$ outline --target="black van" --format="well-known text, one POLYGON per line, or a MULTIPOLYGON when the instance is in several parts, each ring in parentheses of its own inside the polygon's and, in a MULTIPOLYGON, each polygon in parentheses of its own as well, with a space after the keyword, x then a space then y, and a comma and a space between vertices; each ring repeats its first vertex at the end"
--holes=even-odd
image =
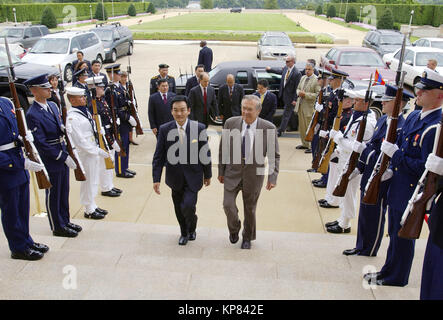
POLYGON ((119 22, 117 22, 110 24, 102 24, 96 25, 97 26, 89 31, 95 32, 102 42, 104 47, 105 55, 105 61, 114 62, 116 61, 118 57, 125 55, 132 55, 134 42, 133 40, 132 33, 126 26, 122 26, 119 22))

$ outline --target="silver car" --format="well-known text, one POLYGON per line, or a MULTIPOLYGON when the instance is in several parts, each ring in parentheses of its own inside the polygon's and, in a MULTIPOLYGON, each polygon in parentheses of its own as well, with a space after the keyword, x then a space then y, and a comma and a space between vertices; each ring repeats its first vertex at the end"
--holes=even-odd
POLYGON ((296 55, 296 52, 292 42, 288 36, 285 32, 265 32, 262 36, 258 42, 257 47, 257 58, 261 60, 285 60, 288 55, 296 55))

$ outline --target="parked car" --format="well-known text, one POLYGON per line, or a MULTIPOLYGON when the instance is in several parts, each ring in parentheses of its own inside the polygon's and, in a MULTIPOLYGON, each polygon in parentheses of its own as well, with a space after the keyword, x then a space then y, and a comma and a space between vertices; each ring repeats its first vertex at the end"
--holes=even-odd
POLYGON ((320 58, 320 66, 330 71, 333 68, 347 72, 350 79, 369 81, 371 75, 377 70, 384 80, 385 82, 390 81, 394 81, 396 75, 383 61, 381 57, 372 49, 360 47, 333 47, 326 54, 320 58))
MULTIPOLYGON (((403 62, 402 71, 406 71, 405 79, 404 81, 407 85, 414 86, 420 79, 427 64, 428 60, 432 58, 437 60, 437 66, 436 71, 442 74, 443 70, 443 50, 441 49, 425 47, 416 47, 410 46, 405 48, 405 54, 403 62)), ((401 48, 393 53, 387 54, 382 58, 389 66, 393 71, 397 70, 400 58, 401 48)), ((416 92, 415 86, 414 91, 416 92)))
MULTIPOLYGON (((15 43, 9 44, 9 41, 8 44, 10 52, 18 58, 21 59, 27 52, 25 48, 19 43, 15 43)), ((5 43, 4 38, 0 38, 0 46, 4 48, 5 48, 5 43)))
POLYGON ((421 38, 412 43, 413 46, 422 47, 430 47, 434 48, 443 49, 443 38, 421 38))
POLYGON ((96 28, 90 29, 93 33, 94 31, 101 40, 103 44, 105 53, 105 61, 115 62, 117 58, 123 55, 132 55, 134 43, 132 33, 128 27, 122 25, 118 22, 109 25, 103 24, 97 25, 96 28))
MULTIPOLYGON (((363 40, 362 46, 365 47, 374 49, 381 57, 386 54, 393 52, 399 48, 400 48, 403 42, 404 35, 398 31, 394 30, 374 30, 368 32, 363 40)), ((408 37, 406 40, 406 45, 409 46, 410 44, 408 37)))
POLYGON ((85 59, 90 61, 96 59, 102 62, 105 55, 103 44, 96 34, 94 32, 76 31, 72 31, 68 32, 63 32, 46 35, 45 37, 41 38, 23 58, 24 61, 58 67, 60 65, 63 75, 65 81, 72 81, 72 76, 71 65, 73 61, 77 59, 76 52, 80 50, 83 52, 85 59))
POLYGON ((0 33, 0 37, 4 38, 6 36, 8 39, 8 43, 16 43, 21 44, 25 49, 30 48, 41 38, 46 35, 50 33, 48 28, 43 25, 18 25, 16 26, 5 27, 0 33))
POLYGON ((284 32, 265 32, 258 41, 257 46, 257 58, 260 60, 284 60, 289 55, 296 55, 296 51, 288 35, 284 32))
MULTIPOLYGON (((58 69, 44 65, 24 62, 14 55, 11 55, 11 59, 14 67, 16 89, 20 103, 26 111, 29 105, 28 97, 32 97, 32 95, 28 88, 23 83, 23 82, 33 77, 46 73, 58 73, 58 69)), ((0 96, 11 97, 8 75, 9 64, 5 48, 4 46, 0 46, 0 96)))
POLYGON ((230 11, 232 13, 241 13, 242 9, 243 8, 237 7, 233 7, 235 8, 231 8, 230 11))
MULTIPOLYGON (((278 93, 281 79, 281 75, 275 73, 267 72, 265 67, 269 66, 273 68, 283 68, 285 64, 283 61, 269 61, 250 60, 246 61, 236 61, 224 62, 219 64, 209 72, 210 78, 210 85, 215 88, 216 95, 218 95, 218 90, 220 86, 226 83, 226 75, 233 74, 235 78, 235 82, 242 85, 246 94, 253 94, 256 90, 258 81, 265 78, 269 83, 269 90, 278 96, 278 93)), ((376 98, 371 105, 371 109, 375 111, 378 119, 381 114, 381 98, 384 92, 384 86, 373 86, 372 89, 377 94, 376 98)), ((346 80, 342 87, 356 90, 367 89, 368 81, 354 80, 346 80)), ((176 80, 176 88, 177 94, 184 94, 185 90, 186 81, 193 74, 181 74, 176 80)), ((283 112, 283 106, 279 100, 278 108, 274 116, 274 124, 279 125, 283 112)), ((296 67, 301 71, 306 65, 306 61, 296 63, 296 67)), ((214 124, 221 124, 221 121, 211 119, 214 124)), ((296 130, 296 123, 291 129, 296 130)))

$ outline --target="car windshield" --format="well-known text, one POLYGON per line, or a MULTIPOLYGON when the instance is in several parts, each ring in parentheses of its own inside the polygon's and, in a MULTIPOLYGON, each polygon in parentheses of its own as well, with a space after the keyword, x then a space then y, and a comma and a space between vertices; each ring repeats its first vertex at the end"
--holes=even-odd
POLYGON ((432 41, 431 44, 432 47, 436 48, 443 49, 443 41, 432 41))
POLYGON ((5 37, 16 38, 22 38, 24 29, 22 28, 5 28, 5 29, 1 31, 0 36, 2 37, 7 36, 5 37))
POLYGON ((433 59, 437 60, 437 65, 439 66, 443 65, 443 53, 435 52, 418 52, 416 56, 416 66, 426 66, 429 59, 433 59))
MULTIPOLYGON (((3 68, 10 65, 9 64, 7 54, 5 48, 6 47, 0 46, 0 68, 3 68)), ((20 62, 20 60, 13 54, 11 54, 11 60, 13 64, 20 62)))
POLYGON ((53 38, 42 38, 34 45, 30 51, 30 53, 41 54, 66 54, 68 50, 69 44, 69 39, 53 38))
POLYGON ((289 39, 285 37, 266 37, 263 42, 263 45, 266 46, 290 46, 292 45, 289 39))
POLYGON ((401 35, 385 35, 381 36, 380 44, 385 45, 402 45, 403 40, 403 36, 401 35))
POLYGON ((352 52, 342 52, 340 59, 339 65, 344 66, 356 66, 379 67, 384 67, 384 64, 380 57, 376 53, 370 52, 365 52, 361 51, 361 52, 356 51, 352 52))
POLYGON ((95 32, 102 41, 112 41, 113 39, 113 34, 111 30, 106 30, 94 29, 93 31, 95 32))
POLYGON ((220 70, 220 68, 216 66, 214 69, 213 69, 208 73, 211 80, 220 70))

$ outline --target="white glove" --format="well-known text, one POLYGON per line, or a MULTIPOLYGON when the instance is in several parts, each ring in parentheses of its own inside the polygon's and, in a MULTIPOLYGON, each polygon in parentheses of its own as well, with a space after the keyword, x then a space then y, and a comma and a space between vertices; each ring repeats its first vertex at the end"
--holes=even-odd
POLYGON ((349 175, 349 180, 351 180, 359 176, 357 175, 360 175, 360 172, 356 167, 353 172, 349 175))
MULTIPOLYGON (((339 144, 341 138, 342 140, 343 136, 343 133, 340 131, 336 131, 336 132, 333 137, 334 142, 337 144, 339 144)), ((332 131, 331 132, 332 134, 332 131)))
POLYGON ((317 123, 314 129, 315 134, 317 131, 318 133, 319 128, 320 130, 320 125, 321 124, 317 123))
POLYGON ((60 126, 62 132, 65 133, 66 131, 66 129, 64 125, 62 123, 60 126))
POLYGON ((443 175, 443 158, 441 158, 437 156, 433 153, 429 154, 429 155, 425 164, 425 168, 432 172, 437 174, 439 175, 443 175))
POLYGON ((115 140, 112 145, 112 147, 116 152, 120 152, 121 149, 120 148, 117 142, 115 140))
POLYGON ((316 103, 315 105, 315 109, 317 112, 321 112, 323 109, 323 105, 321 104, 316 103))
MULTIPOLYGON (((27 130, 26 133, 25 137, 27 141, 32 142, 34 142, 34 139, 31 131, 29 130, 27 130)), ((23 143, 23 137, 21 136, 19 136, 19 138, 23 143)))
POLYGON ((98 148, 98 156, 102 158, 107 158, 109 157, 109 153, 105 151, 100 148, 98 148))
POLYGON ((103 126, 101 126, 100 130, 100 134, 103 136, 105 136, 106 132, 103 126))
POLYGON ((137 124, 136 120, 131 116, 130 117, 128 121, 131 125, 131 126, 135 127, 137 124))
POLYGON ((333 139, 334 139, 334 137, 339 131, 332 129, 329 133, 330 138, 333 139))
POLYGON ((120 118, 117 118, 116 121, 117 125, 120 125, 120 118))
POLYGON ((30 160, 31 159, 25 158, 24 167, 27 170, 35 172, 39 172, 42 171, 45 167, 44 165, 30 160))
POLYGON ((395 144, 393 144, 385 140, 384 142, 383 140, 381 147, 381 151, 391 158, 398 149, 399 149, 397 145, 395 144))
POLYGON ((320 130, 319 135, 320 137, 325 138, 328 136, 329 131, 320 130))
POLYGON ((393 171, 391 169, 387 169, 383 174, 381 178, 381 182, 386 181, 392 178, 393 174, 393 171))
POLYGON ((75 168, 76 170, 77 166, 73 159, 69 156, 68 156, 65 161, 65 163, 69 168, 74 170, 75 168))
POLYGON ((364 142, 362 142, 354 141, 352 148, 353 151, 357 153, 361 154, 366 147, 366 143, 364 142))

